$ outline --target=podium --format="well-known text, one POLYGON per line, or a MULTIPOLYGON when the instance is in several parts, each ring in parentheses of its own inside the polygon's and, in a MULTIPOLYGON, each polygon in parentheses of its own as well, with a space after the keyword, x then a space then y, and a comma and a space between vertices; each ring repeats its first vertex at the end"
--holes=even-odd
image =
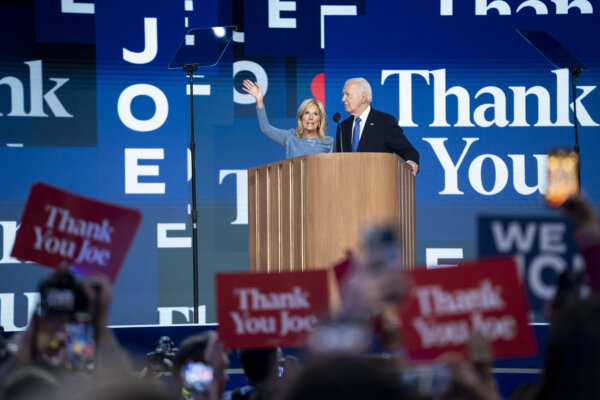
POLYGON ((347 251, 359 251, 362 228, 369 224, 386 224, 396 230, 401 243, 404 268, 413 268, 415 263, 415 189, 414 178, 410 168, 403 159, 392 153, 323 153, 302 156, 248 169, 248 211, 249 271, 254 272, 274 272, 297 271, 330 267, 345 257, 347 251))

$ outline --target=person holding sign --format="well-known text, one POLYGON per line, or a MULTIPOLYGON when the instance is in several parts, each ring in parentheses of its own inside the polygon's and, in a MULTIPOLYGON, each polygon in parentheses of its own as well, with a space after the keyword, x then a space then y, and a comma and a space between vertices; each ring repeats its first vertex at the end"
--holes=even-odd
POLYGON ((61 265, 60 269, 42 282, 39 289, 40 297, 40 304, 27 329, 18 339, 18 350, 11 360, 6 360, 0 369, 0 383, 5 378, 4 373, 12 367, 32 364, 40 366, 57 378, 68 395, 77 394, 91 378, 96 379, 110 378, 128 373, 132 370, 128 357, 119 345, 111 330, 107 327, 110 296, 110 288, 106 280, 88 278, 80 279, 71 273, 67 265, 61 265))
POLYGON ((257 114, 260 128, 265 136, 284 147, 286 154, 286 158, 291 158, 308 154, 319 153, 331 153, 333 150, 333 139, 325 135, 327 128, 327 117, 322 104, 318 100, 311 98, 304 100, 300 106, 297 115, 297 127, 294 129, 283 130, 272 126, 269 123, 263 101, 263 91, 258 82, 252 82, 249 80, 244 80, 243 85, 243 90, 251 95, 256 99, 257 109, 257 114))
POLYGON ((584 196, 577 194, 568 198, 560 207, 565 212, 568 217, 576 225, 576 239, 580 247, 585 263, 585 269, 591 291, 595 294, 600 294, 600 220, 598 216, 590 203, 584 196))

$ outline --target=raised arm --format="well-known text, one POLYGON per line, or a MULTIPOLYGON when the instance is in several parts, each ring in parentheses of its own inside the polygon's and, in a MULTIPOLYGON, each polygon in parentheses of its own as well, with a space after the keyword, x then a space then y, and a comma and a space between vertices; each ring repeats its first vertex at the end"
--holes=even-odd
POLYGON ((258 82, 253 82, 247 79, 243 81, 243 90, 254 97, 256 100, 257 108, 264 108, 263 95, 263 91, 258 82))
POLYGON ((259 126, 264 135, 284 147, 288 137, 292 134, 290 130, 285 130, 274 127, 269 124, 263 100, 263 90, 257 82, 252 83, 249 79, 243 82, 243 90, 250 94, 256 99, 257 105, 257 115, 259 123, 259 126))
POLYGON ((579 244, 581 253, 585 262, 585 270, 588 276, 588 283, 593 293, 600 294, 600 221, 590 202, 582 195, 578 194, 571 197, 564 202, 561 208, 575 224, 577 229, 576 234, 576 238, 579 244))

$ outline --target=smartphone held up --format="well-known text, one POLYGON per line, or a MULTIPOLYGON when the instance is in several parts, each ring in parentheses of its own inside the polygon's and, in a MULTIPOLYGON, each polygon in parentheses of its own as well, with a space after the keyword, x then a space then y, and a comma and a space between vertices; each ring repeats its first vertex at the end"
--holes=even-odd
POLYGON ((579 158, 577 152, 567 149, 560 149, 549 152, 548 156, 547 169, 548 176, 545 197, 546 203, 553 207, 559 207, 571 196, 578 193, 579 189, 579 179, 578 168, 579 158))
POLYGON ((94 368, 96 345, 93 325, 88 322, 71 322, 66 324, 66 345, 68 361, 67 366, 69 370, 78 371, 88 371, 94 368))
POLYGON ((204 393, 208 391, 213 380, 214 376, 214 370, 210 365, 199 362, 189 362, 184 367, 181 372, 183 384, 184 388, 193 393, 204 393))

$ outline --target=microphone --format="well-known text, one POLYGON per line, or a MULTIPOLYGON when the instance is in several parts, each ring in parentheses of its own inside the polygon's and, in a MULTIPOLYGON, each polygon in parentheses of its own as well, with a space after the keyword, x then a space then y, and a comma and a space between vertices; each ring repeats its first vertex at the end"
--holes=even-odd
POLYGON ((339 112, 336 112, 333 116, 333 121, 337 123, 336 137, 337 137, 339 132, 340 147, 342 153, 343 151, 343 146, 342 133, 340 130, 340 125, 339 123, 341 116, 339 112))

